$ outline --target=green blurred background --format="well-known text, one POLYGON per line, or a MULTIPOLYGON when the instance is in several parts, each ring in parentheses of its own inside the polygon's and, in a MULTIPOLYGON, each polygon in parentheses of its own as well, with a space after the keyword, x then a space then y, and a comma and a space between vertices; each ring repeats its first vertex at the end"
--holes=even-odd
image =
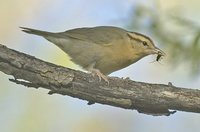
MULTIPOLYGON (((200 1, 196 0, 139 0, 72 0, 58 0, 54 1, 46 0, 0 0, 0 43, 12 48, 26 53, 49 62, 80 70, 80 68, 69 61, 69 59, 64 52, 49 42, 40 37, 28 35, 20 31, 19 26, 22 26, 57 32, 79 27, 89 27, 103 25, 109 25, 122 27, 128 30, 140 32, 145 34, 151 37, 159 47, 165 51, 168 55, 159 63, 150 63, 155 60, 155 56, 150 56, 146 57, 135 64, 113 73, 109 76, 128 77, 134 80, 152 83, 161 83, 166 84, 171 81, 175 86, 193 88, 199 88, 200 80, 199 72, 200 60, 200 49, 199 45, 200 31, 200 1)), ((57 131, 62 132, 158 132, 180 131, 182 132, 193 131, 199 131, 200 114, 179 112, 169 117, 154 117, 137 113, 136 111, 126 110, 109 106, 97 104, 88 106, 86 101, 84 101, 66 96, 56 95, 47 95, 48 91, 43 89, 38 89, 26 88, 8 81, 11 77, 0 72, 0 132, 53 132, 57 131)))

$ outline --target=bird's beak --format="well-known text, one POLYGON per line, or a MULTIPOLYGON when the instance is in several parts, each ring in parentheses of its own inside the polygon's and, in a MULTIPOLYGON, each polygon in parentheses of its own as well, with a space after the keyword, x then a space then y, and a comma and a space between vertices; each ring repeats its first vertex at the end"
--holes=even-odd
POLYGON ((155 54, 162 56, 165 56, 166 54, 160 49, 156 47, 155 46, 154 53, 155 54))

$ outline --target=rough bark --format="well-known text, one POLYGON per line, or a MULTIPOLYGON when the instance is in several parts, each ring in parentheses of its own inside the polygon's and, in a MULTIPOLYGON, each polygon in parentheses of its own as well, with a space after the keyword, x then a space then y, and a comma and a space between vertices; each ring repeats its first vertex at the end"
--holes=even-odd
POLYGON ((134 109, 141 113, 144 113, 154 115, 169 115, 175 113, 175 111, 169 111, 172 110, 178 110, 182 111, 200 113, 200 90, 194 89, 189 89, 176 87, 169 83, 168 85, 160 84, 152 84, 141 82, 136 82, 129 79, 122 79, 115 77, 109 77, 109 85, 103 81, 99 82, 98 78, 94 77, 89 74, 49 63, 41 60, 34 57, 8 48, 0 44, 0 71, 6 74, 11 75, 15 78, 13 79, 8 79, 11 81, 29 87, 39 88, 40 87, 50 90, 48 94, 53 94, 55 93, 69 96, 85 100, 87 100, 90 105, 95 103, 106 104, 111 106, 120 107, 126 109, 134 109))

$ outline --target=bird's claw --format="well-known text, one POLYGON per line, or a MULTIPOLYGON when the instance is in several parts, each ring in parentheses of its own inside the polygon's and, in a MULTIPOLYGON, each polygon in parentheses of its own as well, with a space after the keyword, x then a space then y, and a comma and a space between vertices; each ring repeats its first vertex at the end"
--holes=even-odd
POLYGON ((91 71, 92 73, 93 78, 95 75, 99 78, 99 82, 101 82, 102 79, 109 84, 109 80, 108 80, 107 76, 106 76, 99 71, 100 70, 95 69, 94 71, 94 69, 91 71))

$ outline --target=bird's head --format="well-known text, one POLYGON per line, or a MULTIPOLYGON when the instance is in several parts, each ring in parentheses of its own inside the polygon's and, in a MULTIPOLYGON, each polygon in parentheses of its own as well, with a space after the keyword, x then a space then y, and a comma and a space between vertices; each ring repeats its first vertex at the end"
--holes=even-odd
POLYGON ((152 40, 148 37, 142 34, 134 32, 128 32, 127 35, 130 40, 131 45, 134 51, 134 53, 135 53, 143 57, 148 55, 155 54, 159 55, 160 56, 164 56, 165 54, 164 52, 155 46, 152 40))

